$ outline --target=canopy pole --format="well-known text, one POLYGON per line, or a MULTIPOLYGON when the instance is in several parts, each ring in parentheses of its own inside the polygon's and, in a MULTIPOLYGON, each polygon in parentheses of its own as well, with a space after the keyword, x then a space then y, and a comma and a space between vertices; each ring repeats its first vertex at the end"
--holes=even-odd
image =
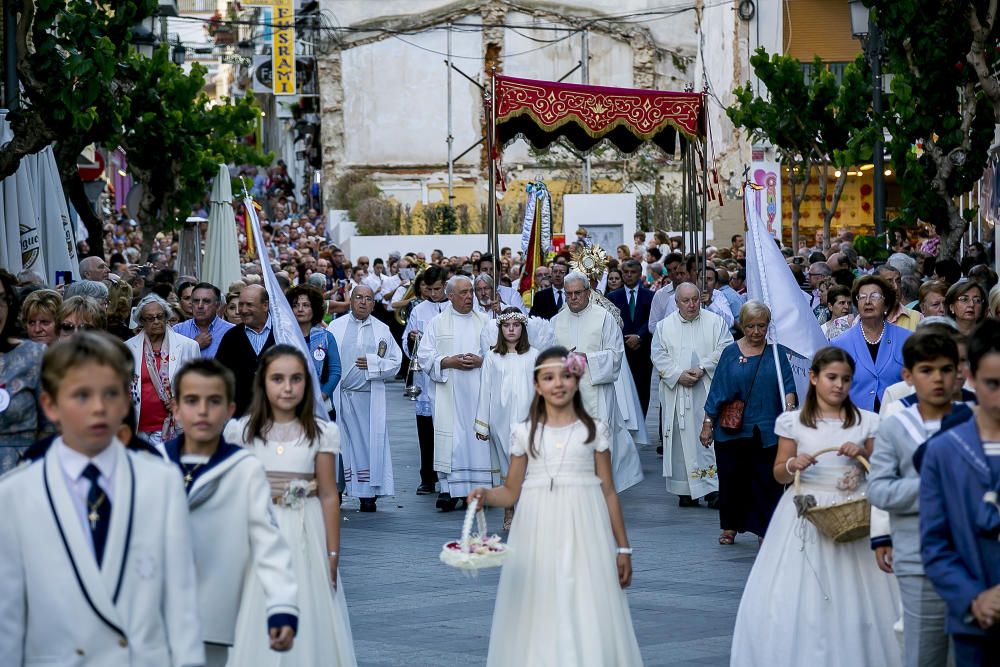
POLYGON ((453 172, 454 172, 453 143, 454 139, 452 122, 453 106, 452 83, 452 71, 453 67, 452 58, 452 25, 448 22, 447 29, 447 135, 448 171, 447 175, 448 197, 448 205, 453 207, 454 201, 453 172))
POLYGON ((495 122, 496 68, 492 67, 490 73, 490 81, 488 90, 484 91, 486 99, 487 118, 486 139, 489 192, 487 217, 488 251, 493 255, 493 262, 492 277, 494 281, 494 288, 496 292, 497 280, 497 267, 499 263, 499 252, 496 181, 496 166, 494 161, 495 143, 495 122))
POLYGON ((701 208, 702 236, 702 252, 706 259, 706 267, 707 265, 707 251, 708 243, 707 239, 708 179, 708 174, 707 143, 705 139, 700 139, 699 143, 702 149, 702 185, 701 208))
MULTIPOLYGON (((589 31, 585 28, 581 34, 581 73, 582 83, 587 86, 590 83, 589 76, 589 31)), ((591 158, 589 152, 584 156, 582 170, 582 190, 585 195, 591 193, 591 158)))

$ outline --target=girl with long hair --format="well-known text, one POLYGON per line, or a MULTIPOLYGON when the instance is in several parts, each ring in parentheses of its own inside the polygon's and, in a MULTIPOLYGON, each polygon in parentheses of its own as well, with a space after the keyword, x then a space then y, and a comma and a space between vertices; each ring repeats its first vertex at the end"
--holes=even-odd
POLYGON ((275 654, 259 628, 267 626, 266 599, 259 578, 253 577, 245 589, 230 665, 356 665, 346 602, 338 574, 340 543, 340 518, 335 459, 340 452, 339 431, 334 423, 318 421, 314 414, 315 399, 306 358, 295 346, 279 344, 265 351, 254 379, 253 398, 247 415, 228 424, 224 440, 249 448, 264 465, 271 488, 273 516, 291 550, 293 566, 298 584, 299 624, 291 651, 275 654))
MULTIPOLYGON (((532 382, 532 373, 539 351, 529 344, 527 318, 517 307, 508 307, 501 312, 497 320, 499 332, 496 343, 485 356, 482 370, 479 401, 475 425, 476 438, 490 443, 495 486, 501 485, 508 474, 510 462, 510 442, 512 427, 526 419, 534 394, 532 382)), ((510 528, 514 510, 510 507, 505 510, 503 526, 505 530, 510 528)))
POLYGON ((501 574, 489 646, 488 666, 527 665, 629 666, 642 664, 624 589, 632 582, 631 550, 612 476, 609 428, 604 422, 596 421, 585 411, 577 385, 586 368, 585 356, 554 346, 538 355, 533 371, 535 394, 526 421, 515 425, 510 439, 510 467, 504 486, 493 488, 475 488, 466 501, 478 500, 480 506, 510 507, 518 503, 508 542, 511 551, 501 574))
POLYGON ((866 538, 840 544, 823 535, 797 511, 796 495, 811 496, 820 508, 864 496, 866 489, 863 469, 854 458, 870 456, 879 416, 856 407, 849 396, 856 363, 845 350, 827 346, 816 353, 810 366, 810 388, 800 410, 785 412, 776 419, 774 431, 779 438, 773 473, 777 483, 789 485, 776 508, 744 590, 733 636, 731 666, 808 665, 815 667, 850 665, 900 665, 901 655, 893 629, 899 606, 898 590, 892 576, 878 570, 866 538), (792 485, 796 471, 800 474, 801 493, 792 485), (819 451, 836 446, 836 452, 820 456, 819 451))

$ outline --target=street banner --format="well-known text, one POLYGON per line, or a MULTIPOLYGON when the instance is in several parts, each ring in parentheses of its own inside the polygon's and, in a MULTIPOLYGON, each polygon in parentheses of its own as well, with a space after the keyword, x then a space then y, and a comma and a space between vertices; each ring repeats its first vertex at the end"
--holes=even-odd
POLYGON ((751 180, 757 185, 763 187, 762 194, 755 202, 756 212, 764 222, 767 232, 774 238, 781 240, 781 172, 779 163, 763 159, 763 151, 754 149, 750 172, 751 180))
POLYGON ((253 200, 245 190, 243 201, 249 226, 256 245, 262 251, 258 257, 265 288, 269 299, 269 312, 273 336, 276 344, 284 344, 293 346, 303 354, 313 383, 315 402, 315 412, 318 419, 328 422, 328 414, 323 402, 320 382, 306 341, 271 266, 267 253, 262 231, 253 200))
MULTIPOLYGON (((795 378, 799 403, 803 400, 808 389, 808 370, 815 352, 829 344, 809 306, 809 301, 798 285, 777 245, 771 236, 760 214, 760 200, 766 196, 766 190, 749 185, 744 188, 744 205, 746 224, 746 280, 749 298, 763 302, 771 310, 771 320, 768 338, 770 342, 781 344, 791 352, 789 359, 795 378)), ((779 371, 779 393, 783 393, 779 371)))
POLYGON ((273 71, 272 76, 272 90, 274 95, 296 95, 295 33, 293 0, 272 0, 274 30, 272 42, 273 71))

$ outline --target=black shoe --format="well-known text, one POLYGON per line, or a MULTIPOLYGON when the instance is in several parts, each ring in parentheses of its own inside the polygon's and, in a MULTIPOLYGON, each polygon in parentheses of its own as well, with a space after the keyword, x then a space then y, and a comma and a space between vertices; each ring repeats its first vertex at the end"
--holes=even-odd
POLYGON ((371 513, 376 512, 376 497, 370 498, 360 498, 360 512, 366 512, 371 513))
POLYGON ((421 483, 416 490, 416 495, 430 495, 435 493, 435 485, 427 483, 421 483))
POLYGON ((718 492, 711 492, 704 497, 706 501, 707 507, 711 509, 718 509, 719 505, 719 496, 718 492))
POLYGON ((656 447, 656 452, 657 454, 662 456, 663 454, 663 446, 661 445, 656 447))
POLYGON ((698 500, 694 499, 690 496, 686 495, 680 495, 678 502, 679 507, 698 507, 700 504, 698 500))
POLYGON ((436 503, 436 508, 441 510, 444 512, 450 512, 456 510, 461 499, 457 498, 452 498, 448 493, 443 493, 438 496, 436 503))

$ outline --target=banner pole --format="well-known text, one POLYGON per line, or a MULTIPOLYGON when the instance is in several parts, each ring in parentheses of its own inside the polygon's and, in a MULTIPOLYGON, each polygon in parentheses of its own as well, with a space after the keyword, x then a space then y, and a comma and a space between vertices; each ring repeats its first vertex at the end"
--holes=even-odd
POLYGON ((497 269, 500 260, 499 253, 496 181, 496 165, 494 157, 496 146, 495 128, 496 94, 496 68, 492 67, 490 73, 490 83, 488 91, 484 93, 487 97, 487 108, 488 112, 487 125, 487 156, 489 188, 488 219, 488 251, 493 255, 493 265, 491 273, 494 285, 494 299, 497 295, 497 269))

